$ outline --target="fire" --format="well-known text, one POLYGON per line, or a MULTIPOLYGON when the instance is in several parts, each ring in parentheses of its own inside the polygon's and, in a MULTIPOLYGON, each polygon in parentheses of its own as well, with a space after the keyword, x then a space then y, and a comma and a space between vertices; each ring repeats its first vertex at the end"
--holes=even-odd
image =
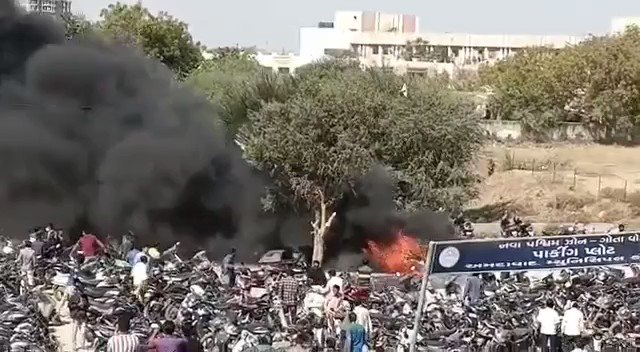
POLYGON ((397 231, 394 241, 388 244, 380 244, 373 241, 367 241, 368 248, 365 250, 371 259, 382 268, 385 272, 406 274, 415 271, 418 266, 418 262, 423 259, 423 252, 417 239, 402 232, 403 231, 397 231))

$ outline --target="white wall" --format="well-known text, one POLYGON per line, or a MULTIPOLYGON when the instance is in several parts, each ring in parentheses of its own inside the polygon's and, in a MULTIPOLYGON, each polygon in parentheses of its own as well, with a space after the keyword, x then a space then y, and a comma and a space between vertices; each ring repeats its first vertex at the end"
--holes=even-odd
POLYGON ((304 27, 300 29, 299 41, 300 39, 300 56, 306 60, 317 60, 323 58, 325 49, 351 49, 351 43, 352 33, 339 30, 335 28, 326 28, 304 27))
POLYGON ((363 11, 337 11, 334 16, 334 28, 343 31, 361 31, 362 25, 362 21, 363 11))
POLYGON ((287 68, 289 71, 289 73, 294 73, 296 69, 311 62, 311 61, 305 59, 298 55, 292 54, 280 54, 274 53, 268 54, 258 53, 255 57, 259 64, 263 66, 271 68, 273 71, 278 72, 280 68, 287 68))
POLYGON ((573 36, 555 35, 542 36, 538 35, 481 35, 461 33, 437 33, 431 32, 411 34, 388 33, 382 32, 363 32, 361 33, 354 33, 354 43, 363 44, 396 45, 404 45, 407 40, 413 40, 419 37, 428 41, 431 45, 442 46, 471 47, 521 48, 533 46, 549 46, 557 48, 561 48, 571 44, 576 44, 585 39, 584 37, 573 36))

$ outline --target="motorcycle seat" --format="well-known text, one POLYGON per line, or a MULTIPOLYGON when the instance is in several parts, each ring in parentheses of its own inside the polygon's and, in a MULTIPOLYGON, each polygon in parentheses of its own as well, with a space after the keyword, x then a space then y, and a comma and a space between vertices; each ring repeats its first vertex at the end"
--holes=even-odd
POLYGON ((83 289, 83 293, 92 298, 101 298, 106 296, 111 297, 117 296, 121 293, 115 289, 111 287, 86 287, 83 289))
POLYGON ((84 285, 87 286, 96 286, 102 282, 102 280, 93 278, 88 278, 78 277, 78 281, 84 285))
POLYGON ((251 310, 253 310, 258 308, 260 307, 256 304, 246 303, 248 304, 239 304, 240 307, 244 309, 251 310))
POLYGON ((189 272, 186 272, 182 273, 178 273, 172 274, 167 276, 168 281, 179 282, 187 281, 192 275, 193 274, 189 272))
POLYGON ((111 305, 115 303, 116 299, 115 297, 101 297, 95 298, 89 297, 88 301, 90 305, 91 304, 107 304, 111 305))
POLYGON ((90 305, 88 309, 90 311, 98 312, 99 313, 103 315, 107 314, 111 314, 113 306, 114 305, 108 304, 101 304, 95 303, 91 305, 90 305))

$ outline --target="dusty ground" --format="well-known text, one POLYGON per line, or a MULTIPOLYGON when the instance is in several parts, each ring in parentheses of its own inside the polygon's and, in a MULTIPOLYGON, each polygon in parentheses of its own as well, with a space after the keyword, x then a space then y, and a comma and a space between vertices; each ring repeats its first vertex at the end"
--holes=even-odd
MULTIPOLYGON (((74 351, 72 349, 72 341, 71 337, 72 331, 71 325, 70 323, 60 326, 54 328, 54 332, 60 344, 60 352, 92 352, 94 349, 88 348, 81 349, 74 351)), ((67 323, 70 319, 66 316, 63 320, 67 323)))
POLYGON ((515 146, 491 145, 486 147, 478 164, 478 171, 485 178, 480 187, 480 196, 469 206, 476 210, 471 212, 478 220, 491 221, 506 209, 514 209, 521 215, 540 222, 564 222, 568 221, 593 222, 613 222, 640 223, 640 148, 629 148, 614 146, 561 144, 563 145, 519 145, 515 146), (491 159, 496 165, 493 175, 487 176, 491 159))

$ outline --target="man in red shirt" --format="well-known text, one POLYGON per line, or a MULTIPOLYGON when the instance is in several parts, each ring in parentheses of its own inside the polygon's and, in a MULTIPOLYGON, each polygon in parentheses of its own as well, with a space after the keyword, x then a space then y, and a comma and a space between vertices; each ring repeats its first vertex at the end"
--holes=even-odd
POLYGON ((89 259, 94 258, 101 254, 105 248, 104 244, 94 235, 83 232, 81 236, 76 245, 76 249, 78 246, 83 255, 85 259, 89 259))

